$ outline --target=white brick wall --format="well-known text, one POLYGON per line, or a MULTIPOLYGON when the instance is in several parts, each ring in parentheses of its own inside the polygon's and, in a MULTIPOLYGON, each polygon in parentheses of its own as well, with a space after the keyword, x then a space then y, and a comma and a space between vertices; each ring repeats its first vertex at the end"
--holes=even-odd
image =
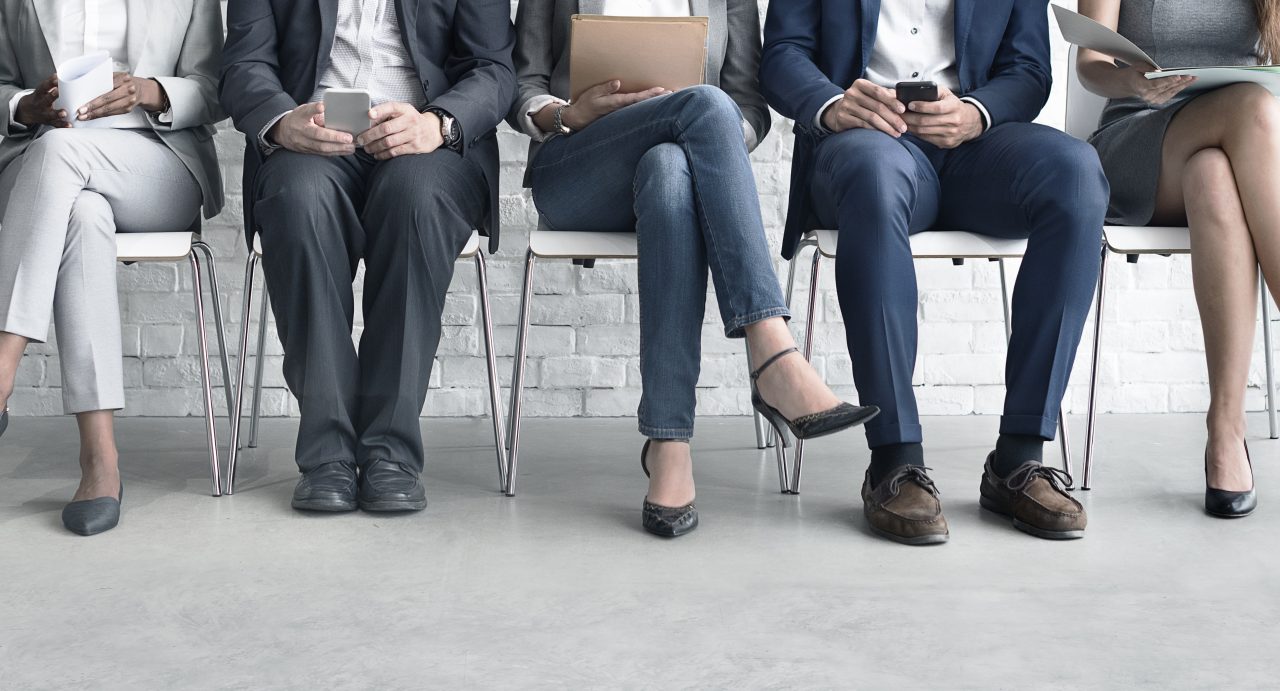
MULTIPOLYGON (((525 409, 532 416, 632 416, 639 399, 638 336, 634 266, 628 262, 602 262, 592 271, 557 262, 544 262, 537 270, 525 409)), ((1201 334, 1191 290, 1189 260, 1156 257, 1134 265, 1112 262, 1101 371, 1100 410, 1120 412, 1203 411, 1207 401, 1201 334)), ((921 299, 920 355, 915 380, 921 411, 926 414, 998 413, 1001 407, 1004 348, 997 266, 980 261, 957 268, 945 260, 918 264, 921 299)), ((133 266, 120 268, 128 406, 125 415, 199 415, 201 410, 189 274, 175 266, 133 266)), ((445 333, 425 415, 479 416, 487 411, 482 345, 477 328, 476 277, 470 264, 460 264, 445 314, 445 333)), ((501 134, 503 247, 489 265, 502 382, 509 385, 524 249, 536 212, 520 185, 526 141, 505 127, 501 134)), ((241 137, 224 122, 217 140, 229 195, 226 210, 206 226, 206 237, 217 253, 229 341, 239 334, 244 249, 241 233, 241 137)), ((701 414, 743 414, 750 411, 741 344, 723 339, 713 304, 704 333, 704 364, 698 397, 701 414)), ((773 132, 753 157, 771 243, 777 248, 787 194, 790 140, 788 123, 778 118, 773 132)), ((815 364, 842 396, 855 397, 829 264, 821 281, 815 364)), ((23 414, 60 414, 60 377, 55 347, 32 346, 19 374, 13 406, 23 414)), ((280 348, 272 332, 267 351, 265 415, 291 415, 298 411, 280 376, 280 348)), ((1061 123, 1066 47, 1055 41, 1057 88, 1041 120, 1054 125, 1061 123)), ((1083 412, 1087 398, 1088 348, 1083 346, 1065 408, 1083 412)), ((1261 357, 1250 379, 1250 409, 1263 407, 1261 357)), ((793 325, 799 328, 804 314, 802 304, 793 325)), ((798 280, 808 281, 806 261, 798 280)))

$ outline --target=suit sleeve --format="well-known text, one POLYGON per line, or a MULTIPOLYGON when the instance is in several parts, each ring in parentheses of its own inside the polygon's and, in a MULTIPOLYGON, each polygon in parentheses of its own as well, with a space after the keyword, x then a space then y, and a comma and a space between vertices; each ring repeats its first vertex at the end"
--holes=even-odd
POLYGON ((980 102, 990 117, 991 127, 1007 122, 1029 122, 1035 119, 1049 98, 1052 81, 1048 19, 1048 0, 1015 0, 1012 12, 993 65, 989 83, 966 94, 980 102))
POLYGON ((816 56, 819 49, 817 36, 821 33, 821 0, 776 0, 769 5, 764 32, 764 46, 761 64, 760 81, 765 98, 772 107, 784 116, 806 125, 815 121, 826 103, 840 96, 846 88, 832 83, 817 65, 816 56))
POLYGON ((28 90, 32 85, 24 83, 23 76, 18 68, 17 57, 14 51, 15 41, 11 40, 6 27, 13 19, 2 15, 7 4, 0 7, 0 35, 0 137, 19 138, 31 136, 35 130, 24 127, 13 122, 10 104, 19 94, 28 90))
POLYGON ((510 19, 510 5, 508 0, 461 0, 457 3, 452 32, 452 48, 444 69, 452 84, 451 88, 432 101, 431 105, 445 110, 457 120, 463 134, 462 154, 468 145, 493 131, 508 113, 515 95, 516 81, 511 58, 515 36, 510 19))
POLYGON ((770 116, 768 107, 760 91, 759 74, 760 70, 761 46, 758 4, 756 0, 731 0, 728 4, 728 43, 725 60, 720 77, 720 85, 738 105, 755 136, 755 145, 764 140, 770 129, 770 116))
POLYGON ((152 125, 156 130, 178 130, 217 123, 225 117, 218 100, 217 88, 223 29, 221 9, 218 0, 196 0, 173 76, 161 76, 155 78, 163 86, 170 103, 169 117, 162 120, 154 114, 149 115, 152 125))
POLYGON ((521 0, 518 5, 515 28, 516 40, 513 58, 517 80, 517 95, 507 116, 507 122, 515 129, 524 131, 532 136, 525 121, 527 110, 531 104, 557 102, 561 99, 550 93, 550 82, 555 63, 552 40, 554 9, 554 0, 521 0))
POLYGON ((284 89, 279 79, 278 64, 278 41, 274 14, 269 0, 229 0, 227 16, 227 37, 222 54, 221 80, 218 93, 221 106, 233 120, 235 128, 255 140, 268 123, 282 114, 294 109, 298 104, 284 89))

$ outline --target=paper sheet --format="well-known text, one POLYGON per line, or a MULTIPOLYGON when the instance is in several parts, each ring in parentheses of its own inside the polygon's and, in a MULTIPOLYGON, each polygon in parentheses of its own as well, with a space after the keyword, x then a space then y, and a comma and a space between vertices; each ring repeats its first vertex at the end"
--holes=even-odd
POLYGON ((76 120, 76 111, 83 105, 113 89, 113 62, 107 51, 99 51, 65 61, 57 68, 58 84, 58 97, 55 102, 55 107, 66 111, 68 119, 72 127, 109 127, 111 118, 103 118, 87 121, 76 120))
POLYGON ((1148 64, 1159 69, 1159 65, 1148 55, 1137 46, 1116 32, 1087 17, 1057 5, 1052 5, 1056 20, 1063 36, 1068 42, 1083 48, 1094 50, 1123 61, 1127 64, 1134 65, 1148 64))
POLYGON ((1157 72, 1150 72, 1145 75, 1149 80, 1184 75, 1193 76, 1197 79, 1183 90, 1190 93, 1218 88, 1236 83, 1253 83, 1261 85, 1275 95, 1280 96, 1280 71, 1269 68, 1227 67, 1205 67, 1164 70, 1157 72))

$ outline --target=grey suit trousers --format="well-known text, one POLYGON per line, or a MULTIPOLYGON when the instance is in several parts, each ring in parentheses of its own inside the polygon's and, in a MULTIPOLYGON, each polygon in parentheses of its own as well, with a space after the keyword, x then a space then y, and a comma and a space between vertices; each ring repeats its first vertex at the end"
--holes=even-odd
POLYGON ((116 284, 116 232, 156 232, 184 230, 195 222, 203 199, 200 187, 179 158, 150 131, 107 129, 58 129, 45 132, 0 173, 0 330, 44 343, 51 323, 55 323, 61 366, 64 409, 67 414, 124 408, 124 394, 120 320, 116 284))
POLYGON ((256 177, 253 212, 264 250, 263 266, 284 354, 284 376, 300 405, 301 417, 296 450, 297 465, 304 471, 332 461, 352 462, 362 466, 376 460, 396 461, 421 471, 424 464, 420 417, 441 332, 440 318, 459 252, 488 210, 488 188, 479 166, 450 151, 404 156, 380 162, 361 151, 347 157, 323 157, 278 150, 266 159, 256 177), (352 287, 361 258, 366 266, 363 299, 364 328, 357 349, 353 346, 354 297, 352 287))

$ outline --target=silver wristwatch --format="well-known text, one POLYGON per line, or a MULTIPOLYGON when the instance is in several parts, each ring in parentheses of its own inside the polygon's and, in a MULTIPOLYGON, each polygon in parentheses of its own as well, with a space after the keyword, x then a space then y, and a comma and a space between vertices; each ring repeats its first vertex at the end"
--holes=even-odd
POLYGON ((556 133, 564 135, 571 135, 574 131, 563 123, 563 113, 569 108, 568 104, 559 106, 554 112, 553 122, 556 133))

